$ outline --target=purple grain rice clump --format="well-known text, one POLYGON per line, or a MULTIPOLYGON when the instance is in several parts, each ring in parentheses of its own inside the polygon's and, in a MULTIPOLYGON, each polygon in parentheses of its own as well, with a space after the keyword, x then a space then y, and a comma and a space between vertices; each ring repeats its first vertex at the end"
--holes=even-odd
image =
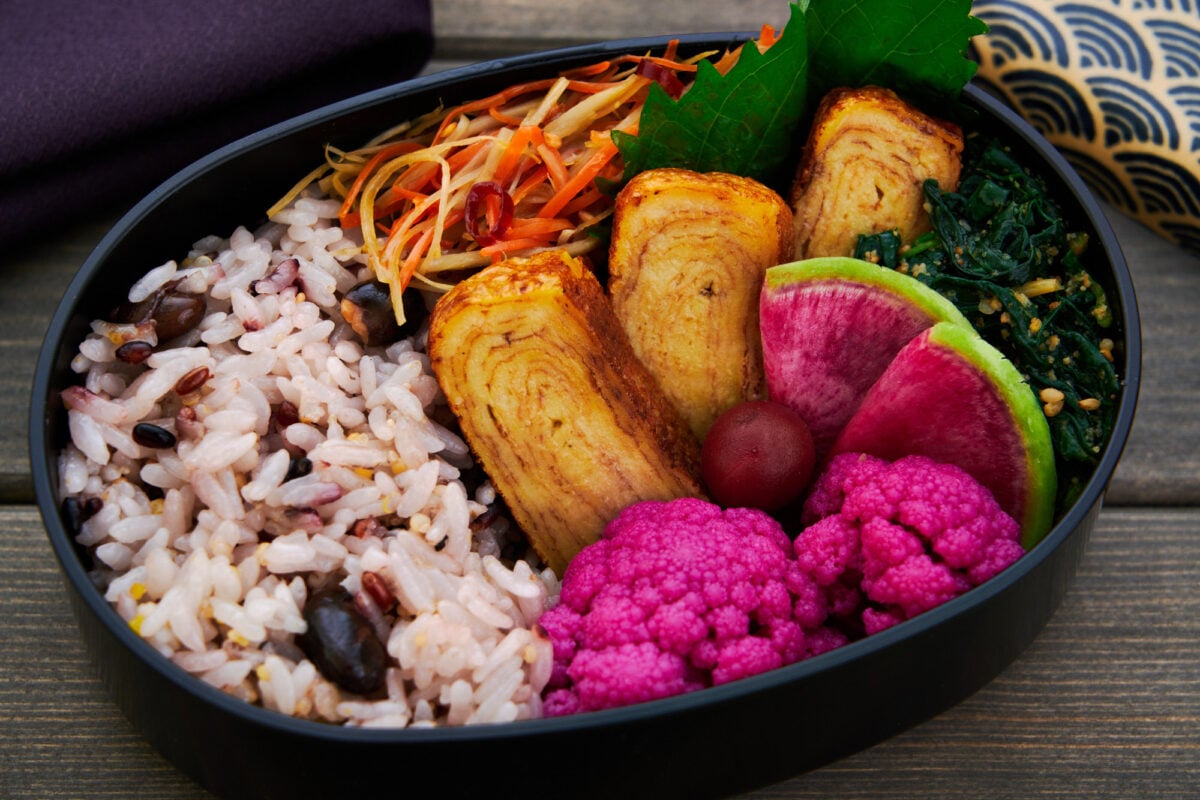
POLYGON ((197 241, 185 259, 153 268, 130 289, 128 301, 111 319, 95 321, 72 364, 82 382, 64 392, 71 442, 59 456, 60 483, 78 540, 94 555, 94 578, 121 619, 180 668, 231 694, 287 714, 347 725, 424 726, 511 720, 541 716, 540 695, 552 668, 552 650, 534 624, 559 591, 554 574, 524 560, 501 559, 506 527, 490 484, 463 481, 472 459, 458 433, 433 421, 442 398, 423 349, 424 330, 386 346, 366 346, 338 309, 346 292, 370 276, 354 233, 336 227, 337 201, 303 196, 255 233, 241 227, 228 238, 197 241), (323 673, 302 646, 316 633, 326 636, 319 662, 348 664, 353 681, 323 673), (376 640, 359 654, 338 649, 345 633, 376 640), (306 609, 326 627, 307 636, 306 609))

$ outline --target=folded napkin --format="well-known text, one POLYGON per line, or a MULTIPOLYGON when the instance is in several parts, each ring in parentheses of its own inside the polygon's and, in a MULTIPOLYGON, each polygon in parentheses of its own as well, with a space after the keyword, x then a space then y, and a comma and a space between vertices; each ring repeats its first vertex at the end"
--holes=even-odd
POLYGON ((410 77, 426 63, 432 48, 430 0, 292 0, 283 4, 266 0, 6 0, 0 14, 0 245, 16 243, 70 224, 81 215, 101 209, 117 213, 180 168, 208 152, 243 135, 333 101, 410 77))
POLYGON ((1192 253, 1200 254, 1200 0, 977 0, 972 12, 988 24, 990 32, 973 40, 979 65, 978 78, 1011 104, 1065 155, 1096 195, 1192 253))

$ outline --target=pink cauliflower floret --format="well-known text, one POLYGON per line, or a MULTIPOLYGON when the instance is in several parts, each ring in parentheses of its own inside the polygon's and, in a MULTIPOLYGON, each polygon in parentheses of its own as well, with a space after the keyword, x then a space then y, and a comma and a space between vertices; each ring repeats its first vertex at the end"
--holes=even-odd
POLYGON ((794 598, 789 586, 804 584, 788 538, 774 518, 754 509, 725 509, 698 499, 686 498, 665 502, 642 502, 627 507, 607 526, 602 539, 584 548, 570 563, 564 575, 558 604, 543 615, 540 623, 554 645, 555 667, 545 695, 544 713, 551 716, 616 707, 666 697, 743 678, 797 661, 808 653, 803 630, 793 616, 794 598))
POLYGON ((796 617, 804 627, 811 650, 820 636, 872 634, 938 606, 993 577, 1023 555, 1018 523, 1001 509, 991 493, 960 468, 921 456, 909 456, 890 463, 868 455, 847 453, 835 457, 815 483, 801 516, 806 526, 794 543, 797 561, 804 576, 794 588, 796 617))

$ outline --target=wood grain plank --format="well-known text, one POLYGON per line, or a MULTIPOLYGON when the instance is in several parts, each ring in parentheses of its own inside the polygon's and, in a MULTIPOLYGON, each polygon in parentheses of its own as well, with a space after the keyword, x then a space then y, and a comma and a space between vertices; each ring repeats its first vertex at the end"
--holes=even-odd
MULTIPOLYGON (((1075 581, 1059 611, 1029 649, 997 679, 960 705, 905 733, 823 769, 751 793, 750 798, 824 798, 894 800, 913 798, 1062 798, 1193 797, 1200 780, 1200 582, 1200 509, 1120 509, 1103 510, 1075 581)), ((0 666, 0 796, 10 800, 56 797, 175 799, 208 796, 163 760, 139 737, 111 703, 87 659, 37 513, 31 507, 0 507, 0 638, 5 651, 0 666)), ((798 718, 798 726, 820 722, 798 718)))
POLYGON ((69 282, 111 225, 110 214, 62 229, 54 238, 10 250, 0 255, 0 502, 32 502, 27 440, 30 388, 39 351, 51 318, 69 282))
POLYGON ((535 0, 438 0, 434 3, 435 59, 475 60, 585 42, 632 37, 700 32, 757 31, 764 23, 781 27, 788 19, 788 5, 774 0, 744 0, 722 3, 696 3, 689 0, 661 0, 649 3, 624 0, 602 3, 576 1, 546 3, 535 0))
POLYGON ((1143 353, 1143 379, 1133 431, 1107 496, 1109 504, 1200 504, 1200 291, 1200 260, 1162 241, 1147 228, 1110 208, 1107 214, 1123 250, 1134 284, 1142 323, 1143 353))

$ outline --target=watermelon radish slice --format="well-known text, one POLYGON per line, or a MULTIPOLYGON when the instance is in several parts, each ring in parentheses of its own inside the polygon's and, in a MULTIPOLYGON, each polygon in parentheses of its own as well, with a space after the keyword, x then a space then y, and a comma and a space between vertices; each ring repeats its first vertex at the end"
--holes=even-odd
POLYGON ((822 257, 769 268, 760 298, 760 317, 766 385, 770 399, 795 409, 808 424, 819 462, 872 385, 900 349, 916 335, 939 321, 948 321, 969 328, 969 323, 949 300, 908 275, 849 257, 822 257))
POLYGON ((1001 507, 1021 525, 1023 546, 1028 549, 1041 540, 1052 524, 1056 489, 1056 471, 1048 424, 1036 397, 1013 364, 967 326, 940 322, 915 337, 899 351, 868 392, 833 444, 832 453, 863 452, 891 461, 914 453, 959 466, 992 492, 1001 507))

